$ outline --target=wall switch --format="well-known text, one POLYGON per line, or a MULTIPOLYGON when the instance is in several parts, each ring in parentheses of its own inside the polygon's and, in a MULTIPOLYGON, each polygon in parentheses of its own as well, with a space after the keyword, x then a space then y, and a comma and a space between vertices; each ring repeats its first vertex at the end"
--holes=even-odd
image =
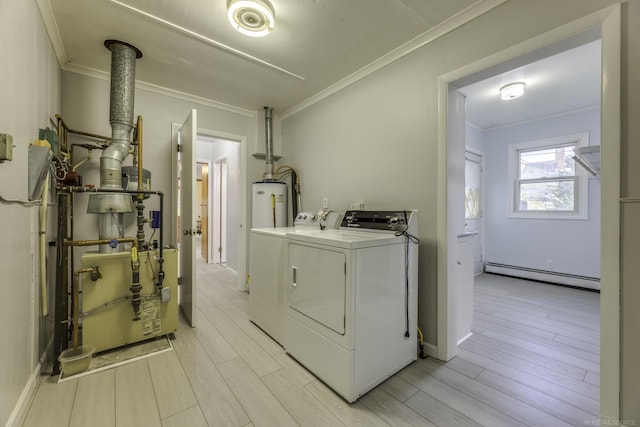
POLYGON ((554 264, 553 260, 548 260, 547 263, 547 269, 552 270, 553 270, 554 266, 554 264))
POLYGON ((12 161, 12 153, 14 145, 13 144, 13 139, 11 135, 2 133, 0 135, 0 162, 7 160, 12 161))
POLYGON ((329 200, 328 197, 324 197, 322 201, 322 205, 323 209, 328 209, 329 204, 329 200))

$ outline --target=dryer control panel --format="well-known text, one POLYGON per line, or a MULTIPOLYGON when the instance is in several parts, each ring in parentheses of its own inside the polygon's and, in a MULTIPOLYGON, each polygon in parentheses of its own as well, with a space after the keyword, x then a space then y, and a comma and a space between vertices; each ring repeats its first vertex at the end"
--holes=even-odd
POLYGON ((352 228, 368 230, 378 230, 400 232, 406 230, 411 212, 409 211, 371 211, 351 210, 346 212, 341 224, 341 228, 352 228))

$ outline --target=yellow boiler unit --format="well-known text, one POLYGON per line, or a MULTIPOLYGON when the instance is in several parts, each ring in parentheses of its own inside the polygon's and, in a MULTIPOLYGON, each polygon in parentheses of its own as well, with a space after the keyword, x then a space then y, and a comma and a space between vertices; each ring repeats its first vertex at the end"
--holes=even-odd
POLYGON ((109 253, 87 252, 82 257, 83 270, 97 270, 97 274, 83 273, 81 277, 82 307, 81 323, 83 343, 94 345, 96 353, 156 337, 166 335, 176 331, 178 319, 177 270, 177 249, 163 249, 165 279, 160 290, 156 287, 159 265, 158 261, 159 253, 153 250, 139 252, 138 257, 140 262, 139 273, 141 289, 140 294, 141 299, 139 319, 135 319, 131 304, 131 256, 130 252, 109 253))

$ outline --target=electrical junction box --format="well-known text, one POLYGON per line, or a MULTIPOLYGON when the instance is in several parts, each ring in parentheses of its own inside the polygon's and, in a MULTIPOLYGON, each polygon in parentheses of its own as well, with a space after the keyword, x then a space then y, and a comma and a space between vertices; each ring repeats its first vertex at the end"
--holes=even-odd
POLYGON ((13 138, 11 135, 2 133, 0 136, 0 162, 7 160, 12 161, 13 143, 13 138))

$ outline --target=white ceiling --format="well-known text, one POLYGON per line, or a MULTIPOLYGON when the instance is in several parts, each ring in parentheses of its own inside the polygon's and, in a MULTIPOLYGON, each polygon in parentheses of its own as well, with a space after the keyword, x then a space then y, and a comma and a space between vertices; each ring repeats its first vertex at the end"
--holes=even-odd
POLYGON ((600 39, 548 56, 543 51, 538 55, 544 58, 514 68, 505 72, 499 72, 488 78, 466 86, 458 86, 461 93, 466 96, 466 115, 467 121, 483 129, 488 129, 518 122, 594 107, 600 105, 601 45, 600 39), (522 82, 526 84, 525 93, 522 97, 505 101, 500 99, 500 88, 512 82, 522 82))
MULTIPOLYGON (((457 14, 474 9, 493 7, 504 0, 271 0, 276 14, 276 27, 272 33, 262 39, 244 36, 233 29, 227 19, 227 0, 50 0, 52 14, 56 24, 62 47, 57 53, 64 69, 109 72, 110 53, 103 45, 104 39, 120 39, 138 47, 145 54, 137 63, 137 80, 224 103, 253 110, 269 105, 281 111, 298 104, 457 14)), ((38 0, 42 9, 47 0, 38 0)))
MULTIPOLYGON (((276 27, 272 33, 262 38, 247 37, 234 30, 226 19, 226 0, 37 0, 63 69, 82 73, 107 75, 110 69, 110 54, 103 44, 105 39, 117 39, 133 44, 143 52, 143 57, 136 62, 136 79, 147 84, 250 110, 258 110, 267 104, 280 112, 290 109, 373 64, 437 33, 443 33, 507 0, 270 0, 276 12, 276 27)), ((598 48, 593 44, 526 66, 522 66, 486 81, 461 84, 462 92, 467 94, 467 118, 482 129, 516 121, 526 120, 534 114, 554 114, 562 110, 581 108, 599 103, 599 57, 592 57, 598 48), (511 80, 526 81, 527 95, 508 104, 499 101, 497 89, 511 80)))

